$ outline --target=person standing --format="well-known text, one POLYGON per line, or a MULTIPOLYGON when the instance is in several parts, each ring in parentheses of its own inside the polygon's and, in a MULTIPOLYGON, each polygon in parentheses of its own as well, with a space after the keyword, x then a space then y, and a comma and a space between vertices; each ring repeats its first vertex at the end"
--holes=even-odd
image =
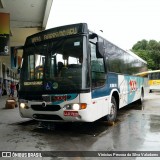
POLYGON ((17 98, 19 95, 18 93, 19 89, 19 83, 17 83, 16 86, 17 94, 17 98))
POLYGON ((2 85, 0 81, 0 99, 2 95, 2 85))
POLYGON ((14 97, 14 92, 15 86, 13 82, 11 82, 10 87, 10 96, 14 97))

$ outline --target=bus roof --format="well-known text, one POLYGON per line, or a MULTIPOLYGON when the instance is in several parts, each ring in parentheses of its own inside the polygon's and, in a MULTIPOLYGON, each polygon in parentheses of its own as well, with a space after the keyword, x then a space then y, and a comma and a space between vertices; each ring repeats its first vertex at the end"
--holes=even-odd
MULTIPOLYGON (((38 42, 44 41, 57 38, 63 37, 71 35, 79 34, 88 33, 88 27, 87 23, 76 23, 78 24, 73 24, 62 26, 57 27, 45 30, 40 32, 27 37, 25 44, 25 46, 32 44, 34 44, 38 42)), ((147 62, 145 61, 137 55, 134 53, 128 50, 128 51, 125 50, 120 47, 118 47, 118 46, 114 44, 117 47, 128 53, 141 61, 142 61, 142 62, 147 64, 147 62)), ((101 34, 103 33, 99 34, 100 36, 105 38, 104 34, 103 37, 101 34)), ((106 39, 109 43, 113 44, 113 43, 109 41, 106 39)), ((93 33, 94 33, 98 34, 95 32, 90 31, 93 33)))
POLYGON ((59 38, 67 36, 79 34, 88 33, 88 27, 86 23, 78 23, 76 24, 66 25, 53 28, 42 31, 27 37, 25 44, 25 46, 27 45, 34 44, 38 42, 49 40, 57 38, 59 38))
POLYGON ((134 57, 138 59, 142 62, 146 64, 147 64, 147 61, 146 61, 133 52, 129 50, 126 50, 121 47, 120 47, 114 43, 109 41, 106 37, 103 32, 99 31, 94 31, 90 30, 91 33, 93 33, 97 34, 98 32, 98 36, 99 36, 104 39, 108 41, 110 43, 119 48, 125 52, 126 52, 134 57))
POLYGON ((137 55, 133 52, 129 50, 125 51, 129 53, 130 53, 130 54, 138 59, 143 62, 147 64, 147 62, 143 59, 137 55))

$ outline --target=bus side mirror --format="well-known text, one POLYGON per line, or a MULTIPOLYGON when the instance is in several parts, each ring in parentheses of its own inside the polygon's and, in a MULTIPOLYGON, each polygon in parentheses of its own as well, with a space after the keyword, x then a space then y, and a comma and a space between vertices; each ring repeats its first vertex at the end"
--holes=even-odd
POLYGON ((103 58, 105 52, 105 48, 104 47, 103 42, 96 42, 96 57, 99 58, 103 58))
POLYGON ((93 33, 89 35, 90 40, 91 39, 98 38, 98 35, 94 33, 93 33))

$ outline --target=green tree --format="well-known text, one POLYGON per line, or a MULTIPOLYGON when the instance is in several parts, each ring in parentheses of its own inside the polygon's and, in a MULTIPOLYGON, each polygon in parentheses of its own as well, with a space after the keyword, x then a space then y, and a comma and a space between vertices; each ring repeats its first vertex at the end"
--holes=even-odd
POLYGON ((155 41, 157 40, 152 40, 148 41, 144 39, 140 41, 139 41, 135 44, 133 45, 132 50, 132 51, 146 61, 147 61, 148 67, 148 68, 153 70, 158 69, 160 69, 160 42, 155 41))

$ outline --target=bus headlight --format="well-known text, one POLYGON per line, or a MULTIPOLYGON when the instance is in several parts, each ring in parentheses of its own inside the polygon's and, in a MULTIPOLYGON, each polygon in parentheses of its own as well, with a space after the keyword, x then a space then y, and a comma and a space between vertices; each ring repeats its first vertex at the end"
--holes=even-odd
POLYGON ((67 110, 81 110, 86 108, 87 106, 87 104, 85 103, 82 103, 78 104, 68 104, 64 106, 64 109, 67 110))
POLYGON ((25 103, 20 103, 20 107, 23 108, 25 108, 25 103))
POLYGON ((73 104, 72 107, 73 110, 80 110, 81 108, 80 109, 80 104, 73 104))
POLYGON ((28 105, 28 101, 23 99, 19 99, 19 107, 23 109, 28 109, 29 108, 28 105))
POLYGON ((28 109, 29 108, 27 104, 25 103, 20 103, 20 108, 24 109, 28 109))

